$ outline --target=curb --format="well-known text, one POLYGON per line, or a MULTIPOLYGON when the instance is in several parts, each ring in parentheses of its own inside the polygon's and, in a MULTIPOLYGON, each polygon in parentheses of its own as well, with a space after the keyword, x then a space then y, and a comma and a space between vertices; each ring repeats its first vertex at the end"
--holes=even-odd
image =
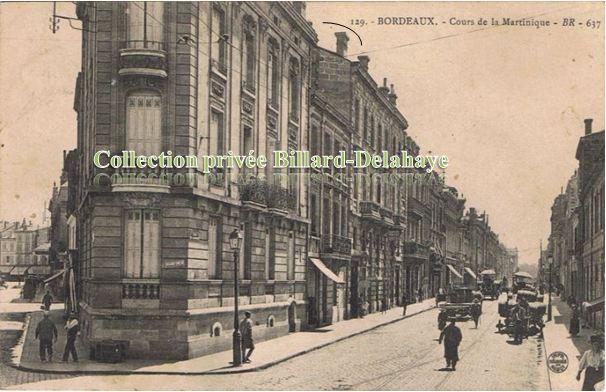
POLYGON ((415 313, 393 319, 333 340, 286 356, 276 360, 254 367, 227 371, 225 370, 194 372, 142 371, 99 370, 55 370, 37 369, 13 363, 8 363, 7 365, 18 370, 46 374, 63 374, 86 375, 175 375, 179 376, 220 375, 224 375, 254 372, 264 370, 278 364, 319 349, 350 338, 403 320, 426 312, 435 308, 437 306, 433 305, 427 308, 415 313))

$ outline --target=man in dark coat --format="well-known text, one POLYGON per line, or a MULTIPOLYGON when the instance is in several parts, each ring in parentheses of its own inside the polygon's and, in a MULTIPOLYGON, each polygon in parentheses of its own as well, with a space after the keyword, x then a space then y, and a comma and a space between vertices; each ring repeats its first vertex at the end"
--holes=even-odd
POLYGON ((53 300, 53 298, 49 290, 46 290, 46 292, 44 296, 43 297, 42 301, 44 308, 44 310, 49 311, 53 300))
POLYGON ((250 357, 255 348, 253 340, 252 331, 253 324, 251 318, 251 313, 245 310, 245 318, 240 324, 240 329, 242 337, 242 348, 243 362, 247 363, 251 362, 250 357), (246 353, 246 349, 249 349, 248 353, 246 353))
POLYGON ((77 337, 80 333, 80 328, 78 320, 75 314, 70 314, 69 319, 65 326, 67 334, 67 339, 65 348, 63 356, 63 362, 67 362, 71 353, 73 361, 77 363, 78 358, 76 349, 75 344, 77 337))
POLYGON ((408 299, 406 293, 403 293, 402 298, 403 316, 407 315, 406 314, 406 311, 408 303, 408 299))
POLYGON ((474 299, 470 311, 471 316, 474 321, 475 325, 476 330, 478 327, 479 320, 482 312, 480 303, 479 303, 478 299, 474 299))
POLYGON ((43 318, 38 324, 35 331, 35 338, 39 340, 39 353, 41 361, 43 362, 47 360, 50 362, 52 361, 53 347, 53 338, 56 342, 58 334, 57 330, 53 322, 50 320, 48 311, 45 311, 43 318))
POLYGON ((450 318, 450 323, 441 333, 439 339, 439 344, 441 344, 444 339, 444 346, 445 352, 444 356, 446 360, 447 367, 451 367, 454 372, 456 369, 456 365, 459 359, 458 354, 458 347, 462 339, 462 335, 461 331, 455 324, 455 318, 450 318))

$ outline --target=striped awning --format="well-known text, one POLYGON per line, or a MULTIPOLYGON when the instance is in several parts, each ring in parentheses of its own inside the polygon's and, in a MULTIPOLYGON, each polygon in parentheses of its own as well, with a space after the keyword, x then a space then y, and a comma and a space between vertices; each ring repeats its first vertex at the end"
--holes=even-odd
POLYGON ((472 278, 477 279, 477 277, 475 273, 468 267, 464 267, 466 273, 467 272, 472 278))
POLYGON ((50 277, 44 280, 44 282, 45 284, 50 282, 56 279, 61 276, 65 273, 65 270, 61 270, 50 277))
POLYGON ((459 278, 461 278, 462 280, 463 276, 450 264, 446 264, 446 265, 450 271, 452 273, 459 278))
POLYGON ((333 281, 338 284, 344 284, 345 282, 344 280, 339 277, 324 264, 320 259, 314 258, 310 258, 310 260, 318 270, 324 274, 325 276, 333 281))

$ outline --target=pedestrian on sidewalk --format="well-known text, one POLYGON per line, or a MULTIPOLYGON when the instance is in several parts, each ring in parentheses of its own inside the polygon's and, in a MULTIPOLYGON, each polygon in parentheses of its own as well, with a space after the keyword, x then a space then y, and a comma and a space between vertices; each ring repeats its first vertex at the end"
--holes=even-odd
POLYGON ((459 360, 458 353, 458 347, 462 339, 462 334, 460 329, 455 325, 456 321, 455 317, 449 317, 450 324, 441 332, 439 339, 439 345, 444 341, 444 349, 445 351, 444 356, 446 360, 446 366, 454 371, 456 370, 456 365, 459 360))
POLYGON ((406 314, 406 312, 408 301, 408 299, 406 293, 403 293, 402 298, 403 316, 407 315, 406 314))
POLYGON ((43 297, 42 301, 44 308, 44 310, 49 311, 52 303, 53 302, 53 298, 50 292, 51 291, 47 289, 45 294, 43 297))
POLYGON ((580 380, 581 374, 585 370, 585 375, 582 390, 585 391, 591 391, 595 390, 595 384, 605 379, 604 378, 604 364, 605 360, 604 351, 604 338, 600 335, 592 335, 590 339, 592 348, 586 351, 581 358, 579 365, 579 370, 575 379, 580 380))
POLYGON ((439 313, 438 316, 438 328, 441 332, 446 326, 446 324, 449 318, 448 315, 447 311, 442 309, 439 313))
POLYGON ((48 311, 44 311, 43 319, 39 322, 36 328, 35 333, 35 338, 39 340, 39 350, 40 360, 43 362, 47 360, 50 362, 52 361, 53 349, 53 340, 56 341, 58 336, 57 329, 53 322, 50 320, 48 311))
POLYGON ((423 299, 423 292, 421 288, 419 288, 417 292, 418 303, 419 301, 420 303, 423 299))
POLYGON ((75 344, 77 338, 80 334, 80 328, 78 320, 75 314, 71 313, 67 322, 65 326, 67 333, 67 339, 65 348, 63 356, 63 362, 68 362, 69 356, 71 352, 73 362, 78 362, 78 357, 76 349, 75 344))
POLYGON ((255 347, 253 340, 252 331, 253 324, 251 318, 251 312, 245 310, 245 318, 240 324, 240 328, 242 336, 242 348, 243 362, 247 363, 251 363, 250 357, 255 347), (249 350, 247 354, 246 352, 247 348, 249 350))
POLYGON ((580 331, 580 315, 578 309, 578 307, 574 304, 572 304, 572 315, 571 315, 569 331, 570 333, 573 337, 577 336, 580 331))
POLYGON ((384 296, 381 301, 381 312, 382 314, 386 314, 388 306, 387 301, 387 300, 384 296))
POLYGON ((362 296, 360 296, 359 295, 357 304, 358 306, 358 317, 360 318, 364 318, 364 300, 362 296))
POLYGON ((472 305, 470 310, 471 316, 475 324, 475 327, 477 330, 479 322, 480 318, 482 312, 481 307, 479 300, 475 298, 472 305))

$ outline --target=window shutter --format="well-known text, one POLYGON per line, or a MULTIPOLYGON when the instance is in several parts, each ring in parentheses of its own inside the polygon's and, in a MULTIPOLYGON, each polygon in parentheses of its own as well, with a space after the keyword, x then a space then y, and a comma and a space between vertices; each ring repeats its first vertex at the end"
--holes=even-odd
POLYGON ((157 278, 159 275, 160 253, 160 232, 158 214, 159 216, 159 211, 144 211, 144 242, 145 246, 143 254, 143 259, 142 278, 157 278))
POLYGON ((125 276, 129 278, 134 278, 139 277, 139 269, 141 254, 141 236, 140 215, 140 211, 129 211, 127 215, 125 231, 125 276))

